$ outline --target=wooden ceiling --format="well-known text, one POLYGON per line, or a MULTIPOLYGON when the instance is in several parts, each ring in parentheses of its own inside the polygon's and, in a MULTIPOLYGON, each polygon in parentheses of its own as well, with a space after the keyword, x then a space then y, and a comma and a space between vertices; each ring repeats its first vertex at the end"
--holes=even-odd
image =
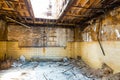
POLYGON ((67 6, 65 10, 62 14, 58 20, 52 20, 36 18, 34 16, 33 10, 31 5, 30 0, 0 0, 0 17, 4 19, 6 19, 6 21, 10 23, 11 22, 12 22, 11 18, 12 19, 18 22, 26 24, 35 25, 54 25, 52 24, 63 26, 73 26, 80 25, 93 18, 102 14, 107 11, 119 6, 120 4, 120 0, 69 0, 68 6, 67 6))

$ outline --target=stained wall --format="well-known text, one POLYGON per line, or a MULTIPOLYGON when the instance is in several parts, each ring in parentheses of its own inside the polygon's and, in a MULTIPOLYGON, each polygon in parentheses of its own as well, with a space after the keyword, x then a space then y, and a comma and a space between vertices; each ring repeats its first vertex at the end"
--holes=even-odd
MULTIPOLYGON (((22 55, 26 57, 26 59, 30 59, 29 60, 34 58, 41 59, 59 59, 65 57, 72 57, 72 53, 68 52, 68 50, 72 48, 66 46, 69 46, 69 44, 68 42, 74 41, 74 28, 60 27, 57 28, 52 26, 53 27, 42 27, 40 26, 27 28, 19 25, 8 25, 7 32, 7 41, 1 41, 0 45, 3 46, 0 48, 2 51, 1 53, 7 53, 7 56, 14 58, 12 59, 17 59, 22 55), (5 48, 4 52, 3 51, 3 47, 5 47, 5 48)), ((2 56, 6 55, 5 54, 1 54, 1 57, 2 56)))
POLYGON ((18 41, 19 45, 19 46, 23 46, 36 47, 52 47, 50 46, 55 47, 62 47, 66 46, 67 42, 75 40, 74 39, 74 28, 70 27, 72 28, 58 27, 52 27, 54 26, 48 27, 43 27, 39 26, 35 27, 36 26, 31 26, 30 30, 29 28, 22 27, 24 26, 14 25, 9 25, 8 28, 8 40, 11 41, 18 41))
MULTIPOLYGON (((120 43, 120 16, 119 11, 120 13, 120 8, 116 8, 116 9, 96 18, 91 20, 91 21, 87 22, 91 25, 86 26, 86 28, 82 31, 76 31, 80 33, 77 33, 78 36, 83 36, 79 38, 79 37, 75 36, 78 38, 77 39, 74 44, 75 48, 74 46, 75 58, 78 56, 82 56, 81 57, 85 62, 91 66, 91 67, 96 68, 96 69, 101 67, 103 63, 105 63, 109 66, 114 70, 114 73, 120 72, 120 59, 119 61, 120 55, 120 45, 119 47, 120 43), (98 41, 98 39, 100 41, 100 45, 98 41), (100 46, 101 43, 101 48, 100 46), (103 48, 103 52, 102 50, 103 48), (105 56, 104 54, 105 52, 105 56), (80 41, 77 41, 78 40, 80 41)), ((79 30, 81 29, 76 29, 79 30)))
POLYGON ((3 60, 4 58, 5 53, 6 55, 6 41, 4 40, 7 40, 7 25, 5 21, 4 20, 0 20, 0 60, 3 60))

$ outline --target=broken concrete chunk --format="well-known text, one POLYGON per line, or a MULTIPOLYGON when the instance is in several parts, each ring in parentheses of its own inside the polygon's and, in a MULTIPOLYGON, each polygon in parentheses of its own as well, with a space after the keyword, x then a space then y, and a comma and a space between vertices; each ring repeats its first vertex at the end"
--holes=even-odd
POLYGON ((2 70, 10 68, 13 62, 11 60, 7 60, 1 63, 0 64, 0 70, 2 70))
POLYGON ((104 62, 102 66, 103 74, 107 76, 107 75, 112 74, 113 74, 113 72, 112 68, 111 68, 106 64, 104 62))
POLYGON ((14 63, 10 66, 15 67, 19 67, 23 64, 17 61, 14 61, 16 62, 12 62, 14 63))
POLYGON ((67 57, 65 57, 64 59, 63 57, 63 62, 68 62, 69 61, 67 57))
POLYGON ((20 60, 21 63, 24 63, 26 60, 25 56, 21 55, 19 60, 20 60))
POLYGON ((102 80, 120 80, 120 73, 115 73, 117 74, 113 74, 107 77, 103 77, 102 80))

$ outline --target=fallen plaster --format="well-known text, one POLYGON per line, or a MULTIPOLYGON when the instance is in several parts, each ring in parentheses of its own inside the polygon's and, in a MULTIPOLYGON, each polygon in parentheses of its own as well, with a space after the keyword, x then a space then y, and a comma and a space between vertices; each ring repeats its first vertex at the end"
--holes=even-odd
POLYGON ((106 71, 104 69, 101 69, 95 70, 91 68, 87 65, 80 59, 81 60, 69 60, 65 59, 65 60, 62 61, 64 62, 35 62, 37 61, 27 62, 27 61, 23 63, 22 64, 18 62, 14 62, 14 64, 16 64, 16 65, 12 65, 13 67, 9 68, 11 69, 5 70, 1 70, 0 73, 0 80, 120 80, 120 74, 117 74, 117 78, 115 75, 111 74, 111 72, 107 73, 105 73, 106 71), (19 66, 15 66, 17 65, 18 65, 19 66))

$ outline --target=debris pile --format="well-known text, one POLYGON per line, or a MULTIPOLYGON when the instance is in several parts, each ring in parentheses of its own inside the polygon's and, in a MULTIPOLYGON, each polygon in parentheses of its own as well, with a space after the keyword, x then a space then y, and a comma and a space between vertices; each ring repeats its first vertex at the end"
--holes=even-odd
POLYGON ((0 60, 0 70, 2 70, 10 68, 13 62, 13 61, 12 57, 9 57, 5 54, 2 60, 0 60))
POLYGON ((22 54, 19 59, 19 60, 14 61, 12 65, 10 66, 15 67, 19 67, 23 65, 25 62, 26 64, 26 59, 22 54))
POLYGON ((106 77, 105 77, 101 80, 120 80, 120 72, 118 73, 117 73, 113 75, 111 74, 110 76, 106 77))
POLYGON ((3 62, 0 62, 0 70, 2 70, 10 68, 12 64, 12 61, 11 60, 7 60, 3 62))
POLYGON ((64 58, 62 62, 51 62, 53 61, 45 62, 39 61, 39 62, 37 61, 27 62, 24 57, 24 59, 22 61, 24 62, 22 63, 15 62, 17 63, 17 66, 13 66, 15 67, 7 70, 0 71, 0 80, 13 80, 13 79, 16 80, 120 80, 120 74, 117 74, 113 75, 113 71, 110 67, 105 64, 104 63, 101 69, 97 69, 97 70, 91 68, 87 65, 80 59, 74 60, 76 59, 72 59, 64 58), (15 76, 9 76, 8 78, 8 75, 17 75, 15 76), (7 79, 6 78, 7 75, 7 79))

